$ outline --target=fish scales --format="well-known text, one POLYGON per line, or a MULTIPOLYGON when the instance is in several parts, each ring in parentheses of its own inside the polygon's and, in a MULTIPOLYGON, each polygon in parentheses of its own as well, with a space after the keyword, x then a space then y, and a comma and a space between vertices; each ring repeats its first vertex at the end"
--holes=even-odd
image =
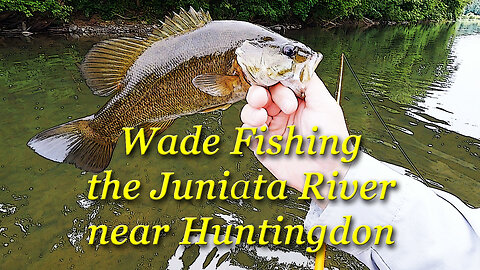
POLYGON ((161 133, 180 116, 226 108, 230 105, 244 98, 251 83, 266 86, 280 82, 300 96, 321 58, 321 54, 315 52, 303 44, 286 38, 263 27, 246 22, 236 21, 212 21, 208 13, 191 9, 187 12, 181 9, 180 14, 166 20, 166 24, 146 38, 121 38, 104 41, 94 46, 87 55, 82 66, 82 71, 87 83, 95 95, 114 96, 95 114, 46 130, 38 134, 29 141, 28 145, 40 155, 54 161, 74 164, 81 169, 94 172, 103 171, 108 165, 118 139, 125 127, 145 127, 147 136, 151 134, 150 127, 158 127, 161 133))
MULTIPOLYGON (((257 26, 239 21, 214 21, 195 31, 179 36, 158 41, 145 51, 127 72, 124 84, 124 89, 108 103, 106 107, 97 114, 94 121, 95 128, 100 128, 105 136, 121 134, 122 128, 126 126, 133 127, 141 123, 149 121, 160 121, 177 116, 193 113, 230 102, 229 96, 219 97, 214 97, 203 92, 196 88, 191 82, 196 76, 207 73, 231 75, 232 62, 235 56, 234 51, 243 40, 270 36, 274 33, 257 26), (112 117, 116 119, 121 114, 124 122, 112 121, 112 117), (126 111, 139 113, 122 114, 126 111), (135 100, 135 102, 128 102, 124 100, 135 100), (112 105, 120 102, 121 106, 112 105), (179 100, 174 97, 185 97, 179 100)), ((243 98, 245 96, 237 96, 237 100, 243 98)), ((249 89, 245 89, 244 94, 249 89)))

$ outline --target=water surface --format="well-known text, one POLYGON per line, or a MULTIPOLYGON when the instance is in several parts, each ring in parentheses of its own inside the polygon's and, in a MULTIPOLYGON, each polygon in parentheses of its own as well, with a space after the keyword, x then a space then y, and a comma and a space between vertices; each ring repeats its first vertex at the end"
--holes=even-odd
MULTIPOLYGON (((141 198, 130 202, 125 200, 91 201, 86 199, 88 180, 93 176, 67 164, 58 164, 41 158, 26 146, 26 142, 41 130, 94 113, 109 99, 94 96, 86 86, 77 67, 90 47, 101 38, 76 39, 62 36, 34 36, 30 38, 0 38, 0 150, 0 236, 2 268, 105 268, 109 267, 171 269, 190 268, 285 269, 313 269, 313 257, 305 252, 306 246, 255 246, 217 247, 179 246, 185 224, 182 218, 188 216, 213 216, 217 224, 260 224, 265 219, 274 221, 279 214, 285 217, 283 224, 302 224, 309 204, 293 199, 295 191, 289 189, 290 199, 280 202, 244 200, 177 202, 171 199, 154 202, 148 200, 147 191, 161 184, 161 171, 175 171, 175 179, 222 179, 225 169, 231 172, 230 183, 243 179, 255 179, 261 173, 269 180, 275 179, 248 151, 242 158, 228 155, 236 135, 234 128, 241 125, 239 114, 243 103, 237 103, 226 111, 182 117, 166 133, 184 136, 194 131, 193 125, 203 124, 203 137, 216 133, 222 137, 220 152, 215 155, 161 157, 152 150, 144 156, 137 153, 126 157, 122 136, 109 166, 115 178, 124 182, 134 178, 142 181, 141 198), (89 246, 87 242, 88 224, 127 225, 131 228, 137 224, 170 224, 173 234, 165 235, 157 246, 135 247, 128 244, 121 246, 89 246)), ((480 60, 480 27, 477 23, 381 27, 365 29, 354 28, 312 29, 289 32, 285 35, 299 40, 324 54, 324 59, 316 71, 333 94, 336 88, 340 53, 346 53, 366 90, 390 128, 430 186, 453 193, 470 206, 480 207, 479 157, 480 147, 480 121, 478 64, 480 60)), ((351 133, 362 134, 364 151, 409 173, 413 171, 391 140, 362 95, 350 71, 345 70, 342 104, 351 133)), ((363 269, 362 265, 347 255, 329 248, 327 266, 331 269, 363 269)))

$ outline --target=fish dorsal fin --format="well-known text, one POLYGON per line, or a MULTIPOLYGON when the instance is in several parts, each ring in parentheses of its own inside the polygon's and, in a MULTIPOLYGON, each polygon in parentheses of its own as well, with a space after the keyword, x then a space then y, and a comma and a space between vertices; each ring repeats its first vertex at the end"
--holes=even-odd
POLYGON ((183 34, 190 31, 197 29, 203 26, 212 20, 212 19, 208 11, 206 12, 201 9, 197 12, 191 6, 188 12, 181 8, 179 14, 175 13, 172 17, 166 17, 160 28, 154 29, 152 33, 148 38, 148 40, 155 41, 172 36, 183 34))
POLYGON ((169 37, 179 35, 200 28, 212 20, 209 13, 201 10, 197 12, 191 7, 188 12, 183 9, 180 10, 180 14, 175 14, 171 17, 166 17, 165 21, 161 27, 153 30, 152 34, 145 38, 119 38, 103 41, 95 45, 87 54, 81 68, 82 72, 87 84, 92 90, 95 95, 103 96, 107 96, 122 89, 122 82, 128 70, 143 52, 151 46, 155 42, 169 37))
POLYGON ((107 96, 122 88, 121 84, 128 70, 142 53, 152 44, 147 40, 139 38, 125 38, 120 38, 112 39, 100 42, 93 46, 86 56, 84 61, 81 66, 81 70, 88 86, 90 87, 95 95, 103 96, 107 96))

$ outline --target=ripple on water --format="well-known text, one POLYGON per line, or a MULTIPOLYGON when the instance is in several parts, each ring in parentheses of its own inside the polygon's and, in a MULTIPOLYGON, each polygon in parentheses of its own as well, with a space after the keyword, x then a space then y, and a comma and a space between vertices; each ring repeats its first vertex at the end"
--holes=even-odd
POLYGON ((8 203, 0 203, 0 213, 1 213, 5 214, 3 215, 4 217, 7 216, 14 214, 16 212, 17 208, 15 205, 8 203))

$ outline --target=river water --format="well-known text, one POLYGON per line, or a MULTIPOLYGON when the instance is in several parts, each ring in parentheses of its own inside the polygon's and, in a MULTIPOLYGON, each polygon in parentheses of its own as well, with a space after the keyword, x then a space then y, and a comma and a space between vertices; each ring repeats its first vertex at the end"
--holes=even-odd
MULTIPOLYGON (((236 136, 235 129, 241 123, 238 115, 244 103, 237 103, 226 111, 184 117, 176 121, 165 133, 184 136, 194 132, 194 125, 203 124, 203 137, 216 133, 221 136, 220 152, 215 155, 161 157, 152 150, 142 157, 138 152, 126 157, 121 137, 109 168, 122 183, 135 178, 142 182, 141 196, 133 201, 119 200, 91 201, 86 198, 91 173, 85 173, 71 165, 54 163, 38 156, 26 146, 26 142, 39 131, 93 113, 109 99, 94 96, 86 86, 77 67, 90 47, 101 38, 75 38, 61 36, 34 36, 29 38, 0 37, 0 216, 0 249, 2 269, 78 268, 173 269, 189 268, 194 269, 313 269, 313 256, 305 251, 306 246, 251 246, 217 247, 179 246, 185 226, 184 217, 213 217, 216 224, 260 224, 265 219, 276 221, 277 216, 284 215, 283 224, 302 224, 309 204, 295 200, 296 192, 289 188, 289 199, 280 202, 246 200, 178 201, 171 199, 152 201, 148 199, 148 190, 159 188, 162 181, 161 172, 174 171, 176 180, 223 179, 223 171, 228 170, 232 173, 227 180, 231 183, 241 179, 254 180, 261 174, 268 180, 275 179, 249 152, 240 157, 228 155, 236 136), (172 232, 161 236, 159 244, 136 248, 130 244, 119 246, 92 246, 87 243, 89 224, 106 224, 111 228, 121 223, 132 227, 138 224, 169 224, 172 232)), ((310 29, 287 32, 287 36, 301 41, 324 54, 324 59, 316 71, 333 94, 337 84, 340 53, 346 54, 373 103, 408 155, 430 186, 453 193, 470 206, 480 207, 480 119, 480 78, 479 73, 480 53, 480 24, 472 21, 446 24, 360 28, 310 29)), ((362 134, 363 150, 407 174, 414 172, 388 135, 363 96, 350 71, 345 69, 342 104, 351 134, 362 134)), ((362 264, 329 246, 326 265, 330 269, 363 269, 362 264)))

